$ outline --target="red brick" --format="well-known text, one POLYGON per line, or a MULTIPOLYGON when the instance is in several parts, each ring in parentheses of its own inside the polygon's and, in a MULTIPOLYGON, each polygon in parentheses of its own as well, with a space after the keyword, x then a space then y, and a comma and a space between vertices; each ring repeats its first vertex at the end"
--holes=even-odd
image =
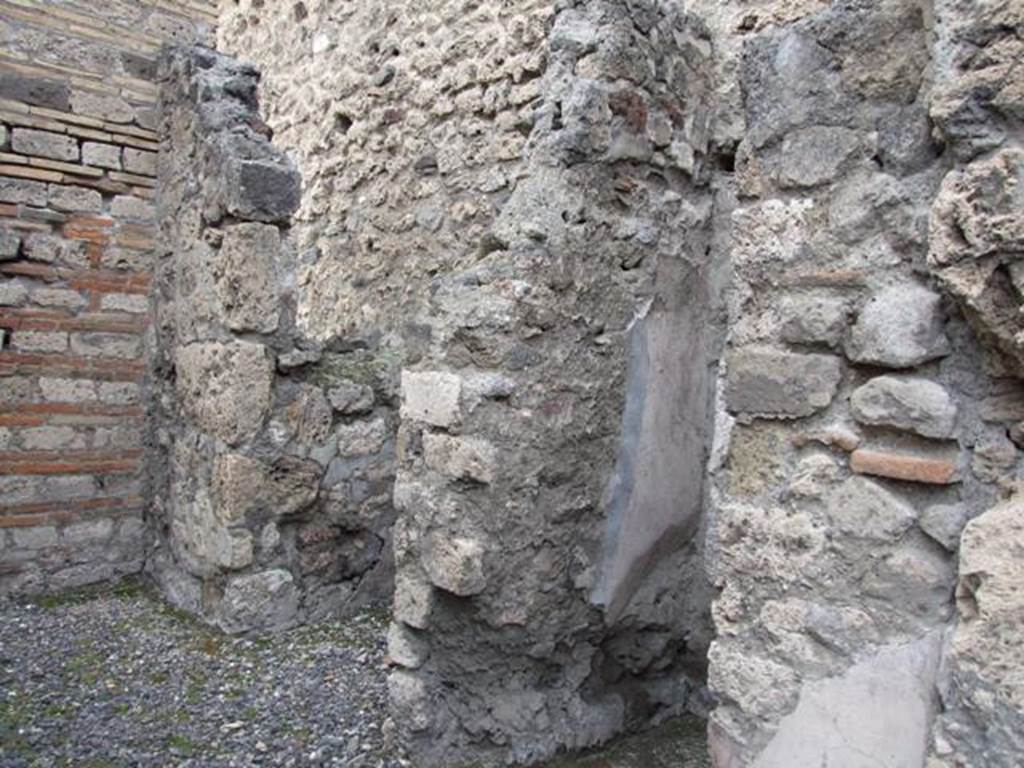
POLYGON ((950 459, 938 459, 868 450, 858 449, 851 454, 850 465, 852 470, 858 473, 920 483, 946 485, 958 482, 956 463, 950 459))
POLYGON ((110 381, 138 381, 146 371, 145 361, 126 361, 74 356, 62 354, 36 354, 18 353, 5 350, 0 352, 0 376, 22 373, 30 374, 47 373, 75 374, 79 376, 110 381))
POLYGON ((0 454, 0 475, 60 475, 129 474, 137 472, 140 468, 141 451, 126 451, 115 453, 88 451, 66 451, 62 452, 31 452, 17 453, 7 452, 0 454))
POLYGON ((97 290, 102 292, 147 293, 152 277, 146 273, 127 273, 108 270, 60 268, 25 262, 0 263, 0 272, 54 281, 63 280, 71 287, 83 290, 97 290))
POLYGON ((43 502, 19 505, 0 506, 0 528, 29 527, 50 524, 63 524, 100 515, 104 517, 125 517, 131 515, 138 515, 144 508, 144 500, 136 495, 124 497, 109 497, 60 502, 43 502))
POLYGON ((0 328, 7 328, 11 330, 94 331, 117 333, 144 333, 146 326, 145 321, 136 318, 128 319, 121 316, 114 316, 99 314, 74 316, 60 312, 24 309, 0 311, 0 328))

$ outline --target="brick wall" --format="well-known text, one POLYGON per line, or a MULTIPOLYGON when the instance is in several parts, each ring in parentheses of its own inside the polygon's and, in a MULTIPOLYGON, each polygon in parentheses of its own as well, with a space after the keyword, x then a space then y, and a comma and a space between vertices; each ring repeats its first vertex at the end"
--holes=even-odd
POLYGON ((0 364, 0 592, 33 592, 81 585, 140 569, 143 560, 146 450, 145 345, 150 324, 149 291, 154 230, 152 201, 156 172, 156 58, 165 41, 209 40, 216 16, 214 0, 21 0, 0 2, 0 364))

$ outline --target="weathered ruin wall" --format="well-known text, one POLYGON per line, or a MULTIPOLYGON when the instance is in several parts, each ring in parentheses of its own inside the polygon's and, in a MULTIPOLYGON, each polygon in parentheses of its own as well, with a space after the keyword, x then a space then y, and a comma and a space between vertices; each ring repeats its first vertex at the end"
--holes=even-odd
POLYGON ((159 539, 149 567, 171 601, 231 632, 271 630, 342 613, 349 607, 390 593, 387 527, 349 502, 343 482, 356 466, 364 475, 387 474, 391 466, 379 466, 388 438, 383 429, 364 431, 353 441, 349 414, 373 412, 374 392, 348 380, 326 378, 308 365, 318 352, 296 329, 294 292, 296 261, 288 224, 301 199, 301 177, 291 162, 269 142, 269 132, 258 113, 256 71, 206 48, 173 50, 164 63, 161 98, 162 115, 161 182, 158 198, 162 246, 156 278, 157 342, 150 364, 159 393, 161 436, 166 472, 154 501, 159 539))
POLYGON ((392 675, 392 703, 411 734, 413 748, 428 764, 526 762, 603 741, 621 730, 681 711, 700 684, 707 640, 707 597, 698 546, 715 353, 714 266, 709 260, 711 209, 706 157, 710 43, 700 23, 668 4, 569 3, 556 13, 547 41, 546 66, 519 177, 491 226, 486 257, 441 279, 426 316, 434 342, 428 360, 404 372, 395 543, 398 572, 391 654, 403 668, 392 675))
POLYGON ((711 739, 716 767, 878 763, 890 766, 1009 766, 1019 762, 1022 713, 1019 683, 1007 670, 1020 663, 1020 637, 1011 639, 1006 617, 1020 605, 1007 586, 1019 573, 1019 501, 1004 501, 1020 484, 1020 285, 1013 282, 1020 253, 1019 139, 1020 99, 1021 11, 1010 3, 892 2, 776 3, 755 9, 725 4, 707 12, 722 52, 720 93, 744 109, 722 126, 723 135, 738 137, 733 196, 719 198, 720 213, 731 209, 728 255, 731 265, 729 341, 721 383, 708 542, 709 571, 718 589, 709 677, 718 705, 712 716, 711 739))
POLYGON ((715 351, 715 269, 708 261, 711 210, 705 156, 710 46, 699 25, 669 4, 519 2, 468 9, 454 2, 347 5, 335 2, 245 2, 227 4, 219 28, 222 47, 254 58, 263 70, 267 121, 305 176, 306 190, 293 227, 298 250, 297 323, 343 366, 348 358, 365 360, 397 422, 396 543, 398 574, 391 648, 394 702, 424 761, 535 759, 562 747, 596 743, 624 727, 681 710, 702 678, 709 598, 698 549, 715 351))
POLYGON ((432 345, 431 328, 420 319, 440 276, 472 264, 492 247, 485 235, 496 210, 508 196, 533 119, 532 103, 538 98, 545 29, 552 10, 549 0, 520 0, 507 4, 483 4, 470 13, 461 2, 338 3, 321 0, 224 3, 218 28, 220 49, 254 62, 264 74, 260 89, 267 123, 304 176, 303 201, 293 220, 292 237, 296 254, 296 326, 314 346, 306 375, 369 394, 353 396, 346 414, 350 458, 339 465, 329 495, 339 514, 384 527, 391 524, 401 369, 422 359, 432 345))
POLYGON ((149 287, 152 268, 153 208, 151 201, 156 180, 156 59, 163 42, 209 39, 216 16, 213 2, 171 0, 122 2, 22 0, 0 3, 0 372, 0 593, 57 591, 139 571, 146 555, 145 513, 148 496, 148 440, 145 347, 150 327, 149 287))

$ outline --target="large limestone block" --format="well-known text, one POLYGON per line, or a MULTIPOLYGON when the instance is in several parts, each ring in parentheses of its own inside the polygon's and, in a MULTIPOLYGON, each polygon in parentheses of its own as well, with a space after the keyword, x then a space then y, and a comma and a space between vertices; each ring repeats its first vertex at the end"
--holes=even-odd
POLYGON ((727 403, 731 411, 742 415, 781 418, 796 418, 808 416, 828 406, 834 398, 841 376, 839 358, 830 355, 788 353, 760 347, 749 347, 735 350, 728 355, 727 403))
POLYGON ((951 294, 964 309, 966 317, 985 344, 1002 352, 1015 366, 1018 374, 1024 371, 1024 315, 1020 312, 1024 290, 1024 269, 1020 256, 1024 248, 1024 210, 1020 191, 1024 185, 1024 150, 1008 149, 947 175, 933 206, 931 219, 929 265, 943 288, 951 294))
POLYGON ((486 484, 491 483, 495 474, 497 461, 495 448, 488 442, 479 438, 455 436, 441 434, 427 433, 423 437, 423 448, 425 461, 431 469, 456 480, 471 480, 486 484))
POLYGON ((1024 8, 1013 0, 994 0, 983 2, 959 2, 955 0, 944 0, 935 6, 941 24, 936 46, 937 75, 930 101, 930 111, 939 131, 958 159, 965 160, 996 148, 1006 141, 1006 122, 1020 119, 1024 114, 1024 74, 1018 64, 1024 55, 1024 42, 1017 31, 1024 22, 1024 8))
POLYGON ((833 181, 839 174, 843 165, 861 146, 860 135, 855 131, 839 127, 812 126, 794 131, 786 135, 782 145, 779 167, 779 184, 783 187, 810 188, 833 181))
POLYGON ((879 376, 855 390, 851 397, 851 408, 854 418, 862 424, 888 426, 934 438, 950 438, 953 434, 957 409, 946 389, 937 383, 918 377, 879 376))
POLYGON ((890 768, 920 768, 924 763, 928 739, 935 708, 934 682, 939 659, 940 637, 934 633, 907 645, 885 647, 852 667, 841 676, 808 682, 803 685, 796 708, 781 721, 773 738, 752 764, 753 768, 794 768, 798 766, 827 766, 831 768, 867 768, 872 765, 890 768))
POLYGON ((939 295, 916 283, 901 283, 884 289, 874 296, 862 310, 846 343, 846 354, 852 361, 900 369, 914 367, 928 361, 949 354, 950 348, 944 330, 944 318, 939 295))
POLYGON ((1019 766, 1024 750, 1024 608, 1024 494, 1019 493, 971 521, 964 531, 960 544, 960 562, 957 601, 959 619, 953 635, 950 663, 952 682, 944 696, 947 713, 946 736, 963 765, 973 768, 1009 768, 1019 766))
POLYGON ((848 302, 841 299, 818 296, 795 296, 784 301, 781 308, 783 317, 782 336, 785 341, 800 344, 826 344, 832 348, 838 345, 846 329, 849 310, 848 302))
POLYGON ((777 716, 790 707, 799 686, 799 675, 789 667, 750 651, 727 639, 720 639, 712 643, 709 653, 709 685, 718 696, 732 702, 744 712, 759 717, 777 716))
POLYGON ((255 436, 262 427, 271 403, 273 364, 262 345, 239 341, 223 343, 213 342, 192 344, 178 349, 176 355, 177 391, 185 414, 202 428, 231 445, 236 445, 255 436))
POLYGON ((394 619, 417 629, 425 629, 429 627, 431 614, 434 608, 435 596, 435 589, 430 583, 417 577, 407 569, 403 569, 396 574, 396 578, 393 609, 394 619))
POLYGON ((276 267, 280 254, 281 243, 279 230, 276 226, 254 223, 243 223, 226 228, 214 271, 220 308, 225 324, 233 330, 272 333, 278 328, 280 312, 276 267))
POLYGON ((478 594, 484 590, 487 584, 483 563, 484 547, 480 542, 466 537, 452 536, 437 532, 426 537, 421 555, 421 562, 431 582, 439 588, 457 595, 466 597, 478 594))

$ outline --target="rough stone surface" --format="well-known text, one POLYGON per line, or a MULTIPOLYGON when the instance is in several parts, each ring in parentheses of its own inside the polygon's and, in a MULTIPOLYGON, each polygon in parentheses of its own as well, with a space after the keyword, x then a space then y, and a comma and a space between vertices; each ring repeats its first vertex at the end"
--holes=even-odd
POLYGON ((799 296, 788 299, 783 307, 783 317, 782 338, 788 342, 802 344, 825 344, 831 347, 836 347, 842 339, 846 330, 849 311, 849 305, 841 299, 810 296, 799 296))
POLYGON ((460 411, 461 379, 454 374, 443 372, 425 372, 402 371, 402 417, 441 427, 453 426, 459 419, 460 411))
POLYGON ((970 522, 964 531, 960 546, 960 564, 957 588, 958 621, 954 630, 949 660, 950 678, 942 690, 944 710, 938 732, 942 747, 941 758, 953 764, 1007 768, 1017 762, 1023 750, 1024 718, 1024 680, 1021 675, 1023 652, 1018 633, 1024 596, 1021 590, 1024 544, 1024 521, 1020 494, 994 507, 970 522))
MULTIPOLYGON (((172 49, 162 64, 162 180, 157 198, 163 250, 155 280, 156 343, 149 350, 167 457, 153 479, 161 501, 153 513, 162 523, 148 567, 175 604, 232 633, 265 632, 341 614, 385 597, 390 589, 391 558, 387 547, 393 515, 388 491, 395 453, 384 416, 374 413, 374 387, 365 385, 366 372, 346 354, 327 353, 296 332, 293 293, 297 261, 287 225, 297 199, 298 175, 288 158, 269 142, 257 112, 255 71, 207 49, 172 49), (326 393, 347 383, 357 388, 358 420, 338 423, 326 393), (361 433, 360 441, 346 439, 352 430, 361 433)), ((124 160, 136 173, 148 172, 152 156, 133 153, 124 160)), ((110 309, 132 309, 119 303, 110 309)))
MULTIPOLYGON (((1018 76, 1009 63, 1020 46, 1020 13, 1009 4, 944 2, 926 8, 908 0, 878 3, 698 3, 716 42, 720 118, 713 134, 734 164, 716 201, 716 221, 729 223, 715 243, 729 258, 727 362, 753 348, 805 353, 824 347, 842 350, 848 361, 824 405, 785 420, 767 419, 750 397, 749 414, 734 406, 733 372, 720 379, 710 481, 708 571, 717 590, 712 609, 717 638, 709 662, 709 686, 718 698, 708 731, 715 768, 761 765, 985 765, 993 760, 976 739, 955 753, 937 719, 933 690, 950 691, 950 650, 937 640, 955 631, 951 595, 962 526, 1012 486, 1020 455, 1006 446, 1017 422, 1010 392, 1019 387, 1013 344, 1021 297, 1014 292, 1018 120, 1009 109, 1018 76)), ((793 368, 781 354, 761 377, 764 390, 781 397, 793 368)))
POLYGON ((909 431, 931 438, 949 438, 953 436, 957 410, 948 392, 940 385, 929 380, 912 377, 881 376, 873 379, 853 392, 850 401, 852 415, 862 424, 887 426, 909 431))
POLYGON ((828 500, 828 513, 830 522, 840 531, 854 536, 883 541, 893 541, 899 539, 913 524, 917 515, 914 508, 875 482, 864 478, 851 477, 833 491, 828 500))
POLYGON ((934 688, 939 656, 939 637, 931 636, 905 646, 885 647, 869 658, 854 665, 840 677, 807 683, 801 690, 796 708, 780 722, 779 730, 752 764, 756 768, 782 768, 795 765, 811 766, 824 764, 838 768, 854 768, 865 765, 865 755, 891 768, 917 768, 924 764, 931 722, 937 706, 934 688))
POLYGON ((1019 265, 1024 246, 1024 219, 1019 191, 1024 183, 1024 147, 1004 148, 991 157, 979 159, 947 175, 932 210, 929 265, 943 286, 958 302, 976 331, 997 353, 1006 358, 1006 365, 1020 375, 1024 370, 1024 323, 1020 309, 1024 300, 1019 265))
POLYGON ((886 288, 874 297, 862 308, 845 347, 847 354, 852 361, 894 368, 909 368, 947 354, 950 350, 944 333, 941 296, 918 285, 908 284, 886 288))
POLYGON ((271 403, 272 364, 263 347, 247 342, 236 341, 228 344, 206 343, 188 345, 179 349, 176 355, 177 387, 184 411, 201 426, 230 444, 237 444, 254 437, 262 427, 271 403))
POLYGON ((79 148, 78 143, 74 138, 56 133, 26 128, 15 128, 12 132, 12 147, 16 152, 61 161, 77 161, 79 157, 79 148))
MULTIPOLYGON (((716 768, 794 765, 1009 766, 1020 752, 1013 561, 1015 523, 1000 505, 1021 485, 1022 150, 1021 11, 1016 3, 900 0, 696 0, 335 3, 328 0, 241 0, 221 6, 220 47, 254 57, 265 75, 209 49, 174 49, 162 57, 160 111, 142 105, 132 81, 154 65, 143 56, 105 58, 100 45, 52 46, 19 20, 36 2, 25 0, 9 30, 7 58, 51 47, 67 69, 92 56, 111 80, 66 90, 8 73, 0 87, 44 103, 4 104, 2 208, 23 241, 4 247, 0 448, 0 584, 38 589, 113 577, 120 567, 105 552, 133 546, 174 604, 236 634, 263 632, 346 613, 394 589, 389 685, 397 733, 421 765, 532 763, 694 710, 707 713, 716 768), (147 508, 123 523, 100 515, 72 523, 40 516, 39 498, 73 506, 101 491, 147 508), (148 451, 144 482, 114 474, 39 475, 77 460, 119 472, 138 445, 148 451), (97 423, 116 409, 146 424, 132 431, 97 423), (89 167, 70 175, 54 156, 80 151, 89 167), (100 373, 102 381, 76 379, 69 357, 100 373), (145 386, 125 380, 146 353, 145 386), (138 274, 155 263, 149 303, 138 274), (145 348, 131 331, 153 318, 145 348), (160 232, 143 231, 155 210, 160 232)), ((135 26, 154 33, 165 15, 149 8, 135 26)), ((131 10, 123 2, 101 11, 119 24, 131 10)))
POLYGON ((487 583, 483 560, 485 550, 481 543, 467 538, 449 539, 440 535, 434 535, 426 542, 421 556, 427 576, 436 587, 459 596, 465 597, 477 594, 485 588, 487 583))
POLYGON ((298 596, 292 575, 287 571, 278 569, 234 578, 228 582, 218 612, 218 623, 227 633, 252 630, 277 630, 289 627, 297 621, 298 607, 298 596))
POLYGON ((949 551, 954 551, 958 548, 962 532, 969 519, 969 511, 965 504, 936 504, 925 509, 920 515, 919 524, 922 530, 929 536, 949 551))
POLYGON ((223 315, 227 324, 232 330, 271 333, 277 329, 280 315, 276 270, 281 248, 279 230, 273 226, 250 223, 225 228, 216 268, 214 272, 223 315))
POLYGON ((793 418, 807 416, 828 406, 835 395, 841 374, 840 362, 837 357, 817 354, 807 355, 784 353, 766 349, 740 349, 732 353, 727 361, 729 373, 726 397, 730 410, 738 414, 779 418, 793 418))

